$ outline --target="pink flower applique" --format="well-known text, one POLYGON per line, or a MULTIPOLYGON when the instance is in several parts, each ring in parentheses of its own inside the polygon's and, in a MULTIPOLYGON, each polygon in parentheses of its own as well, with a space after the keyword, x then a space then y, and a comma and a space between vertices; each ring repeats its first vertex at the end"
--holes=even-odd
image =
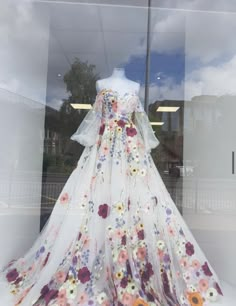
POLYGON ((128 258, 128 254, 126 250, 121 250, 118 256, 118 260, 119 264, 125 263, 128 258))
POLYGON ((60 198, 60 203, 63 204, 67 204, 69 200, 69 196, 67 192, 66 192, 62 194, 60 198))

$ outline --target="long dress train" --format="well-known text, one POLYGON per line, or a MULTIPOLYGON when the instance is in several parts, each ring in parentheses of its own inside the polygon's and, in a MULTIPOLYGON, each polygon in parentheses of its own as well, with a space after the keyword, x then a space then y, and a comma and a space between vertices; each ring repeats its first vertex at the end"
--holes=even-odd
POLYGON ((107 88, 98 92, 94 104, 71 139, 79 142, 85 146, 76 168, 72 173, 61 192, 50 217, 35 242, 22 258, 12 260, 2 270, 0 274, 4 286, 1 287, 1 298, 4 306, 46 306, 98 305, 109 306, 148 306, 194 306, 209 305, 216 300, 220 301, 223 295, 218 277, 181 216, 163 182, 150 154, 151 149, 160 144, 153 131, 137 93, 129 92, 121 95, 117 91, 107 88))

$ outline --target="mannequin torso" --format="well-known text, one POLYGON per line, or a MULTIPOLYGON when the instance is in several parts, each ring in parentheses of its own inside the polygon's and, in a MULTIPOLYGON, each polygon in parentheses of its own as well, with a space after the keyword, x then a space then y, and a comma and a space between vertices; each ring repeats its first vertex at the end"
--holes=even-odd
POLYGON ((133 81, 128 79, 125 75, 125 73, 124 68, 114 68, 111 76, 107 78, 99 80, 97 80, 96 85, 97 92, 101 91, 103 89, 111 89, 116 91, 121 95, 123 95, 128 92, 133 92, 137 94, 139 93, 140 85, 139 83, 133 81))

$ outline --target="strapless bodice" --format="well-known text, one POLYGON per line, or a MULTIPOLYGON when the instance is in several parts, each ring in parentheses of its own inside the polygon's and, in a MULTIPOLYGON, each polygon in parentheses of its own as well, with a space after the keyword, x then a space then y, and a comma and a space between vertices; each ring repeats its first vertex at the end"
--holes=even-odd
MULTIPOLYGON (((102 118, 104 122, 111 121, 116 121, 114 122, 121 120, 125 122, 130 123, 132 120, 132 115, 136 108, 137 104, 136 99, 132 99, 138 95, 134 92, 126 92, 122 94, 121 95, 118 91, 111 89, 102 89, 97 94, 98 98, 102 104, 102 118)), ((121 126, 123 123, 122 121, 121 126)))

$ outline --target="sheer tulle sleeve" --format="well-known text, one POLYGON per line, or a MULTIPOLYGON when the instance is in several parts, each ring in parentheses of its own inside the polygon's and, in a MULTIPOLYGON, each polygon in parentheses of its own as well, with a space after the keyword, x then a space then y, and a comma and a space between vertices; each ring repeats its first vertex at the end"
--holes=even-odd
POLYGON ((102 107, 103 101, 102 103, 101 95, 97 94, 95 101, 92 107, 85 116, 83 120, 76 131, 70 138, 70 139, 78 142, 84 146, 90 146, 95 144, 97 136, 98 136, 101 122, 102 114, 102 107))
POLYGON ((135 96, 135 103, 134 118, 136 126, 140 133, 143 139, 147 152, 151 152, 151 148, 152 149, 156 148, 159 144, 160 143, 158 139, 156 138, 155 131, 153 131, 153 130, 148 117, 138 96, 135 96))

